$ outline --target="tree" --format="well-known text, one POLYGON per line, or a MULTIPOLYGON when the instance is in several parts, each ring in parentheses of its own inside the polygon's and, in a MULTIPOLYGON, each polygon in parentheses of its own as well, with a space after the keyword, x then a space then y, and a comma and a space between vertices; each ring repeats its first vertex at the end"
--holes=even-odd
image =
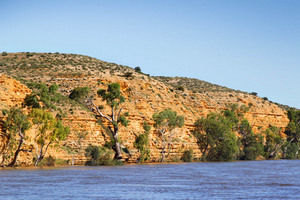
POLYGON ((264 131, 264 132, 266 139, 266 143, 264 147, 265 152, 265 156, 267 159, 271 159, 275 158, 275 159, 279 157, 279 153, 281 153, 281 148, 284 144, 285 143, 285 139, 281 138, 280 133, 281 131, 282 130, 276 127, 272 126, 270 127, 264 131))
POLYGON ((176 132, 173 132, 176 127, 182 127, 184 124, 184 117, 180 115, 181 116, 178 116, 176 111, 172 111, 171 109, 166 109, 158 113, 154 113, 153 115, 153 119, 155 123, 154 126, 159 134, 159 137, 161 141, 161 153, 162 155, 161 162, 163 162, 165 157, 165 150, 168 144, 168 151, 167 158, 169 156, 172 140, 175 133, 176 132))
POLYGON ((245 160, 255 160, 258 156, 263 154, 263 136, 259 134, 254 134, 252 128, 249 123, 248 120, 244 119, 243 119, 239 125, 238 132, 240 134, 241 138, 241 146, 240 159, 245 160))
MULTIPOLYGON (((30 123, 27 118, 26 114, 24 114, 20 108, 19 108, 14 107, 8 110, 5 109, 1 111, 6 118, 2 123, 3 127, 4 135, 5 136, 7 140, 6 149, 3 151, 8 154, 9 150, 17 149, 13 155, 13 158, 11 162, 7 165, 10 167, 14 166, 17 160, 18 154, 22 151, 30 151, 28 150, 22 149, 22 146, 24 142, 25 138, 25 133, 30 127, 30 123)), ((6 156, 5 154, 4 157, 6 156)), ((3 160, 4 161, 5 157, 3 160)))
POLYGON ((108 89, 107 90, 101 89, 97 91, 98 96, 102 98, 107 104, 110 107, 111 111, 111 115, 105 115, 95 104, 91 98, 87 100, 87 104, 92 111, 96 113, 98 118, 106 120, 110 123, 106 126, 102 123, 101 123, 106 131, 107 130, 110 135, 111 134, 114 143, 115 157, 117 159, 122 159, 122 155, 119 134, 119 125, 127 126, 128 122, 128 120, 123 116, 121 114, 123 108, 121 107, 120 109, 120 105, 124 102, 125 102, 125 98, 121 95, 120 85, 117 83, 112 83, 108 85, 108 89))
POLYGON ((149 144, 149 134, 151 127, 152 126, 149 126, 147 122, 144 122, 143 127, 144 129, 144 133, 137 136, 135 141, 134 146, 136 148, 140 151, 140 156, 138 160, 138 162, 144 162, 144 161, 149 159, 150 157, 150 150, 148 146, 149 144))
POLYGON ((298 110, 290 109, 287 114, 290 121, 286 128, 285 133, 287 136, 287 140, 285 144, 283 146, 283 157, 289 159, 294 159, 299 158, 300 142, 300 111, 298 110))
POLYGON ((69 133, 69 129, 68 127, 64 127, 61 121, 54 118, 52 114, 51 113, 41 109, 33 109, 30 114, 30 117, 32 117, 32 121, 34 125, 36 125, 38 131, 34 139, 36 150, 36 154, 37 158, 36 159, 35 166, 37 166, 39 162, 41 162, 46 154, 49 146, 53 143, 66 138, 66 137, 69 133))
POLYGON ((227 161, 235 159, 238 149, 236 137, 233 132, 234 124, 231 119, 233 117, 227 118, 220 114, 214 113, 210 113, 207 118, 203 118, 199 119, 195 122, 195 127, 192 133, 196 138, 200 149, 202 153, 202 159, 206 160, 217 161, 227 161))

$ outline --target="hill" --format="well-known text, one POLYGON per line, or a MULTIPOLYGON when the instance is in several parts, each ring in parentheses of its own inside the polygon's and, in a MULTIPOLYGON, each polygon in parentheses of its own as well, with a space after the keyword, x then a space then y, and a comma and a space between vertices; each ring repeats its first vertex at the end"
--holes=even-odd
MULTIPOLYGON (((271 126, 284 128, 289 121, 284 110, 277 105, 254 95, 234 90, 194 79, 182 78, 150 77, 127 66, 110 63, 86 56, 71 54, 47 53, 25 53, 10 53, 4 56, 0 56, 1 85, 0 90, 1 94, 11 95, 1 100, 1 108, 8 108, 12 106, 13 99, 18 97, 20 102, 31 91, 39 95, 40 87, 36 85, 44 83, 48 87, 54 84, 60 85, 56 96, 50 96, 48 100, 39 99, 55 116, 59 114, 63 119, 64 124, 70 127, 71 132, 65 141, 60 142, 60 148, 51 148, 48 154, 58 158, 74 161, 79 164, 86 161, 83 150, 90 144, 102 146, 111 139, 102 127, 98 124, 97 120, 91 112, 83 106, 74 101, 67 98, 74 88, 87 86, 91 89, 96 104, 105 106, 103 101, 96 94, 99 89, 106 89, 109 83, 118 82, 121 86, 122 94, 126 100, 123 112, 128 113, 129 125, 120 129, 120 135, 123 147, 131 153, 125 156, 128 162, 136 162, 139 154, 134 145, 135 138, 143 132, 144 121, 152 126, 150 134, 151 161, 159 161, 161 147, 157 144, 158 136, 153 127, 152 115, 165 109, 170 108, 180 115, 184 115, 185 121, 184 127, 176 130, 176 140, 172 144, 169 160, 177 160, 185 150, 193 148, 195 159, 201 156, 195 137, 191 133, 194 123, 199 117, 204 117, 211 112, 220 112, 227 109, 234 104, 241 106, 250 107, 245 116, 249 121, 256 133, 271 126), (86 133, 86 137, 82 139, 80 147, 78 143, 78 137, 79 133, 86 133), (19 90, 13 88, 26 88, 19 90), (15 82, 12 87, 10 82, 15 82)), ((33 155, 29 153, 24 153, 19 162, 24 165, 32 162, 33 155)), ((104 107, 103 112, 110 113, 108 109, 104 107)), ((34 137, 34 132, 30 131, 30 137, 34 137)), ((34 145, 30 142, 27 146, 34 145)))

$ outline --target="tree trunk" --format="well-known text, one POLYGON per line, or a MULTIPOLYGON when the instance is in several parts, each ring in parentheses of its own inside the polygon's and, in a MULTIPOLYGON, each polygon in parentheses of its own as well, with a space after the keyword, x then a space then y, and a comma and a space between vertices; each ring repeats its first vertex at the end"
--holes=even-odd
POLYGON ((160 162, 164 162, 165 154, 165 147, 166 146, 162 147, 162 157, 160 162))
POLYGON ((115 147, 116 151, 115 158, 120 160, 121 158, 122 160, 121 144, 120 146, 118 135, 118 128, 116 125, 114 128, 113 136, 115 143, 115 147))
POLYGON ((13 167, 15 164, 17 160, 18 155, 21 150, 21 149, 23 142, 23 138, 22 133, 19 133, 20 136, 19 143, 18 147, 14 155, 14 157, 10 164, 9 163, 8 167, 13 167))

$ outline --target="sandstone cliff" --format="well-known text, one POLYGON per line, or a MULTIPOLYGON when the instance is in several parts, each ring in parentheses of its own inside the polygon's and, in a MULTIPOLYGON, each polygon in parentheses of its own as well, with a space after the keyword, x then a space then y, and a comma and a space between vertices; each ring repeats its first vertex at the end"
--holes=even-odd
MULTIPOLYGON (((215 90, 197 91, 187 88, 182 91, 160 80, 135 71, 129 67, 106 62, 85 56, 78 55, 54 54, 18 53, 0 57, 1 72, 14 77, 23 79, 22 82, 31 81, 45 83, 49 85, 55 83, 60 86, 59 92, 67 97, 73 88, 87 86, 91 88, 97 105, 106 105, 96 95, 97 89, 106 89, 108 83, 117 82, 121 85, 122 94, 126 99, 123 112, 128 112, 130 121, 128 127, 121 127, 120 136, 124 147, 128 148, 130 155, 126 153, 125 157, 128 162, 135 162, 139 155, 133 144, 137 135, 143 133, 143 121, 153 125, 152 117, 153 113, 161 111, 166 108, 170 108, 186 118, 184 128, 176 129, 175 140, 172 144, 171 153, 167 160, 175 160, 181 157, 182 151, 193 148, 195 158, 199 158, 201 154, 196 143, 196 140, 191 133, 195 120, 200 117, 205 116, 211 112, 218 112, 227 108, 232 104, 244 105, 251 108, 245 115, 253 127, 255 132, 262 131, 271 125, 284 128, 289 122, 284 110, 272 103, 247 93, 233 90, 215 90)), ((81 165, 86 160, 83 149, 89 144, 102 145, 109 140, 109 137, 90 112, 80 107, 65 106, 60 107, 67 113, 64 117, 64 124, 70 126, 71 132, 67 139, 61 142, 59 148, 51 148, 48 154, 58 158, 69 160, 81 165), (78 134, 87 134, 83 139, 79 139, 78 134)), ((16 105, 20 105, 25 97, 31 90, 24 85, 8 76, 1 74, 0 79, 0 108, 7 108, 16 105)), ((159 161, 161 149, 157 136, 152 126, 150 137, 151 161, 159 161)), ((24 164, 31 164, 33 156, 31 153, 24 153, 20 156, 19 163, 24 164)), ((34 129, 27 132, 30 137, 34 137, 34 129)), ((32 146, 30 139, 26 146, 32 146)), ((109 113, 108 109, 104 109, 103 113, 109 113)))

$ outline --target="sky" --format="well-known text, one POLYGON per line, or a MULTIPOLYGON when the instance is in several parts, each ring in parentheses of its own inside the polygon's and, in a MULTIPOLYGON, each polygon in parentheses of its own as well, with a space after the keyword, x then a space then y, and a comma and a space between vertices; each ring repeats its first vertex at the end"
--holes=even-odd
POLYGON ((91 56, 106 61, 134 67, 139 66, 143 72, 155 76, 177 76, 195 78, 231 88, 248 92, 257 92, 258 96, 265 97, 272 101, 298 108, 300 107, 300 1, 296 0, 190 0, 186 1, 178 0, 97 0, 46 0, 42 1, 28 0, 0 1, 0 52, 49 52, 72 53, 91 56))

